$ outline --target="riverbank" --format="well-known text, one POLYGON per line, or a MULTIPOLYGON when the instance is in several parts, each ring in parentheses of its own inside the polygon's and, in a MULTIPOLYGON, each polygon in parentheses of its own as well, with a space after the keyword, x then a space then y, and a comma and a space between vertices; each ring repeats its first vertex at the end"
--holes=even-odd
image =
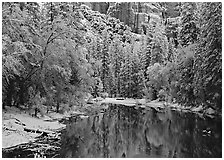
POLYGON ((20 110, 20 109, 13 107, 5 107, 7 108, 3 110, 2 117, 2 148, 6 148, 14 146, 20 144, 25 143, 32 142, 38 137, 44 134, 48 134, 53 136, 58 131, 66 127, 65 126, 65 125, 58 122, 57 119, 59 119, 65 117, 65 116, 60 114, 54 113, 49 114, 39 118, 33 117, 26 112, 20 110))
MULTIPOLYGON (((60 138, 60 132, 67 126, 61 122, 73 116, 77 116, 77 115, 81 118, 85 118, 92 114, 104 111, 109 106, 106 104, 119 104, 127 106, 135 106, 135 108, 146 108, 144 109, 153 108, 159 112, 164 112, 172 110, 183 112, 191 112, 203 117, 203 116, 207 116, 213 119, 216 115, 216 112, 210 108, 205 109, 201 106, 193 108, 181 106, 181 105, 155 101, 148 102, 144 99, 134 99, 112 98, 104 98, 106 99, 99 98, 90 100, 92 101, 82 107, 77 107, 76 111, 72 111, 68 113, 61 114, 53 112, 47 113, 41 116, 37 117, 32 117, 30 113, 26 111, 19 109, 15 107, 7 107, 3 110, 2 117, 2 147, 4 153, 10 153, 9 150, 17 149, 24 145, 26 149, 31 144, 37 145, 35 148, 33 145, 32 153, 42 153, 41 149, 42 150, 50 150, 48 149, 57 150, 61 149, 59 144, 60 138), (49 140, 53 140, 58 145, 49 145, 49 140), (45 141, 47 143, 44 145, 40 145, 45 141), (42 141, 39 143, 40 139, 42 141)), ((54 156, 53 152, 49 157, 54 156)))
POLYGON ((46 155, 50 155, 47 157, 53 157, 60 149, 60 144, 57 143, 60 141, 60 131, 65 128, 64 124, 58 122, 58 120, 66 117, 68 115, 64 115, 53 112, 43 115, 38 118, 31 115, 30 112, 14 107, 10 107, 6 106, 6 107, 2 112, 2 151, 3 157, 7 158, 18 157, 23 158, 27 157, 31 158, 38 157, 46 157, 46 155))
POLYGON ((221 116, 221 113, 217 113, 214 109, 210 108, 204 108, 203 106, 191 107, 187 106, 183 106, 177 103, 169 103, 162 101, 155 100, 153 101, 148 101, 144 99, 135 99, 129 98, 131 99, 117 98, 106 98, 99 102, 102 104, 106 104, 111 103, 116 104, 120 104, 128 106, 134 106, 144 108, 153 108, 159 112, 160 112, 164 111, 168 109, 183 112, 189 112, 197 114, 200 116, 206 116, 212 118, 213 118, 216 116, 221 116))

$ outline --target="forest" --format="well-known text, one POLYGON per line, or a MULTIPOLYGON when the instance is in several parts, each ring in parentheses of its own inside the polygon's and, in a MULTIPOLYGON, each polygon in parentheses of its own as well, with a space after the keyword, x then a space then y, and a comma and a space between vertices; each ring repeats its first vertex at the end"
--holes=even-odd
POLYGON ((131 3, 100 2, 96 3, 74 2, 48 2, 44 3, 30 2, 3 2, 2 7, 2 96, 3 106, 25 106, 30 107, 42 105, 47 106, 55 106, 57 112, 64 107, 68 108, 77 105, 82 105, 86 96, 90 94, 94 97, 104 96, 111 97, 144 98, 150 101, 157 99, 192 107, 201 105, 205 108, 210 107, 221 113, 222 95, 222 18, 221 12, 222 8, 221 2, 214 3, 188 2, 174 4, 167 2, 156 2, 147 4, 135 2, 131 3))
POLYGON ((85 157, 124 158, 167 157, 171 158, 180 157, 194 157, 207 158, 222 157, 222 2, 217 2, 2 2, 2 9, 2 154, 4 158, 58 158, 85 157))

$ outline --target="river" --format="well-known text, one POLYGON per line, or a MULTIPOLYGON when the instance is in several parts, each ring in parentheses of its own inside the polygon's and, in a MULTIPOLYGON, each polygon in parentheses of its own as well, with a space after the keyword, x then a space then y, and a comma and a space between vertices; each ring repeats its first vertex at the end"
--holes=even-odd
POLYGON ((196 114, 168 110, 159 112, 152 108, 138 108, 135 106, 126 106, 115 104, 107 104, 110 106, 102 113, 96 113, 84 118, 74 117, 67 123, 67 127, 62 134, 62 144, 60 152, 60 157, 83 157, 88 158, 93 157, 97 158, 101 157, 108 158, 120 158, 125 157, 130 158, 137 157, 141 158, 148 157, 154 158, 159 157, 163 158, 180 157, 192 158, 195 157, 205 158, 212 157, 222 157, 222 123, 221 118, 210 118, 201 117, 196 114))

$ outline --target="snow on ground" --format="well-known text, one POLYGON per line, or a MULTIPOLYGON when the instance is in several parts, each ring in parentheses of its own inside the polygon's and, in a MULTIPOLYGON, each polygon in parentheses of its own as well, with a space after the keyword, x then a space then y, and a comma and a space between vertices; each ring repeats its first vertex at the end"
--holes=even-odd
MULTIPOLYGON (((69 113, 61 114, 53 112, 43 116, 44 117, 36 118, 29 115, 29 114, 14 107, 6 107, 7 110, 3 110, 2 119, 3 117, 2 126, 2 141, 3 139, 2 146, 4 148, 14 146, 22 143, 26 143, 35 140, 33 139, 41 134, 33 133, 24 131, 24 127, 35 131, 39 130, 40 131, 44 131, 51 132, 65 127, 65 125, 58 122, 57 119, 61 119, 67 117, 71 115, 83 115, 85 118, 84 112, 80 112, 79 110, 69 113)), ((164 102, 152 101, 147 103, 145 99, 135 99, 127 98, 129 99, 117 98, 109 98, 101 99, 97 98, 92 100, 92 104, 85 105, 88 109, 92 111, 103 106, 102 104, 109 104, 107 103, 119 104, 129 106, 137 106, 145 108, 147 107, 160 108, 166 109, 168 106, 172 109, 180 111, 187 112, 191 110, 192 112, 197 113, 203 110, 202 106, 196 107, 197 108, 192 108, 181 106, 177 104, 173 104, 164 102)), ((209 114, 210 116, 216 112, 212 108, 208 108, 205 113, 209 114)))
POLYGON ((135 99, 131 98, 123 99, 119 98, 117 101, 117 98, 106 98, 102 100, 101 103, 107 103, 120 104, 128 106, 143 105, 149 106, 156 107, 164 108, 165 106, 164 107, 165 102, 161 102, 155 101, 146 102, 146 100, 144 99, 135 99))
POLYGON ((128 106, 132 106, 136 105, 136 102, 138 102, 134 99, 130 99, 118 100, 115 98, 106 98, 102 100, 101 103, 107 103, 120 104, 128 106))
POLYGON ((36 118, 31 116, 27 113, 23 112, 18 109, 14 107, 7 107, 7 111, 3 110, 2 119, 2 147, 3 148, 14 146, 22 143, 26 143, 35 140, 33 139, 41 134, 39 133, 33 133, 25 131, 24 132, 24 128, 31 129, 31 130, 48 131, 48 132, 60 129, 65 127, 65 125, 61 124, 57 121, 44 121, 53 119, 62 118, 63 116, 56 113, 52 113, 50 116, 46 116, 41 118, 36 118))
POLYGON ((109 104, 107 103, 119 104, 129 106, 137 106, 145 108, 149 107, 157 109, 158 108, 165 109, 169 109, 184 112, 190 112, 198 114, 204 116, 208 116, 212 118, 213 118, 215 113, 216 113, 214 109, 210 108, 208 108, 206 109, 201 106, 194 107, 188 106, 184 106, 177 103, 169 103, 162 101, 155 100, 149 102, 144 99, 138 99, 126 98, 128 99, 122 98, 118 98, 120 99, 114 98, 106 98, 101 101, 100 102, 100 103, 104 103, 109 104))
POLYGON ((20 135, 20 134, 16 132, 13 132, 11 133, 7 135, 6 136, 3 132, 2 144, 2 148, 5 148, 13 146, 20 144, 29 142, 30 140, 23 135, 20 135))
MULTIPOLYGON (((24 115, 18 114, 19 115, 15 115, 15 118, 19 120, 21 123, 25 124, 27 128, 39 129, 48 130, 53 130, 58 129, 64 126, 65 125, 58 123, 60 122, 55 121, 55 122, 44 121, 43 119, 36 118, 24 115)), ((58 115, 57 117, 59 117, 58 115)))

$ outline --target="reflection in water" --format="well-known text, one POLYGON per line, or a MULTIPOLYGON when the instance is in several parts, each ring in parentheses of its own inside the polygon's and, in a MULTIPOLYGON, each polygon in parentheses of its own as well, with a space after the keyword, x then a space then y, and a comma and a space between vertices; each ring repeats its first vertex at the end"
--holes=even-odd
POLYGON ((129 157, 127 158, 136 157, 174 157, 221 157, 222 153, 221 120, 203 119, 194 114, 171 111, 167 111, 163 113, 157 111, 153 109, 146 109, 130 107, 119 105, 111 105, 105 113, 103 113, 83 119, 75 119, 67 125, 66 129, 62 135, 61 157, 114 157, 112 158, 121 157, 129 157))

